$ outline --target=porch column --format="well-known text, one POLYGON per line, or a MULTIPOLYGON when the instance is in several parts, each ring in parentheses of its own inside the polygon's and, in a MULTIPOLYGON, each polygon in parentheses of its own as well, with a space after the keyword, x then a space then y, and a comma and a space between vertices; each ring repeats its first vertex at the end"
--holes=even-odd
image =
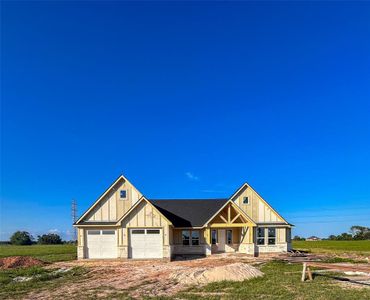
POLYGON ((77 228, 77 239, 78 243, 77 252, 77 258, 80 259, 84 259, 85 257, 86 248, 85 245, 85 232, 84 228, 77 228))
POLYGON ((206 228, 204 231, 205 252, 206 256, 210 256, 211 254, 211 232, 210 228, 206 228))

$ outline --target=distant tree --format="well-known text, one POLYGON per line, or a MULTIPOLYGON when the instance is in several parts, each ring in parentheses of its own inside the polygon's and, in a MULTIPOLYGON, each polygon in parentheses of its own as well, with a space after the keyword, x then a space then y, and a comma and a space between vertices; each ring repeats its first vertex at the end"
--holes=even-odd
POLYGON ((331 235, 327 238, 330 240, 337 240, 337 236, 333 235, 331 235))
POLYGON ((353 236, 353 239, 358 240, 365 240, 370 239, 370 228, 362 226, 361 226, 356 225, 351 227, 351 231, 353 236))
POLYGON ((31 234, 29 232, 23 231, 16 231, 10 238, 10 240, 11 244, 16 245, 31 245, 32 243, 33 238, 31 234))
POLYGON ((305 238, 301 237, 297 235, 293 237, 293 240, 296 241, 305 241, 305 238))
POLYGON ((337 236, 337 240, 352 240, 353 238, 351 234, 347 233, 342 233, 342 234, 337 236))
POLYGON ((50 233, 49 234, 45 234, 41 236, 38 236, 38 241, 36 241, 40 244, 62 244, 62 240, 61 238, 58 234, 50 233))

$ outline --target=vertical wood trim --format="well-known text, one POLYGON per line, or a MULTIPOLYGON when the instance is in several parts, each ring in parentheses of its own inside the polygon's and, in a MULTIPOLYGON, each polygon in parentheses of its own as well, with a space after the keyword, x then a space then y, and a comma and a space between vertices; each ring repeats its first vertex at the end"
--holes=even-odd
POLYGON ((153 208, 151 205, 151 216, 152 224, 150 225, 154 226, 154 217, 153 208))
POLYGON ((116 219, 117 221, 119 217, 118 216, 118 209, 119 211, 118 206, 118 201, 117 196, 118 192, 116 190, 115 194, 116 208, 116 219))
POLYGON ((229 205, 228 208, 228 223, 231 223, 231 205, 229 205))
POLYGON ((110 208, 111 196, 108 201, 108 220, 111 220, 110 213, 110 208))
POLYGON ((147 205, 144 205, 144 218, 143 223, 144 221, 144 226, 146 226, 146 209, 147 205))

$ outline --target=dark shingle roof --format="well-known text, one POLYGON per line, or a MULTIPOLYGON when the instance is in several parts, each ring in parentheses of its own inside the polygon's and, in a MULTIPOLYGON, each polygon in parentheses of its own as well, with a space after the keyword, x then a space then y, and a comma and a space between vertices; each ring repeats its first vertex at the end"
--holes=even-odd
POLYGON ((167 199, 165 200, 149 200, 166 218, 170 220, 175 227, 200 227, 204 225, 229 199, 167 199))

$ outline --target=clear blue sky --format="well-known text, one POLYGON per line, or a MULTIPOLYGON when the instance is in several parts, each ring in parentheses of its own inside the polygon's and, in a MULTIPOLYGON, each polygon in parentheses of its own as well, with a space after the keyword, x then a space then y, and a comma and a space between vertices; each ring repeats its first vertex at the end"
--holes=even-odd
POLYGON ((1 175, 1 240, 6 239, 17 229, 27 230, 36 235, 50 230, 60 232, 66 239, 71 226, 70 210, 71 198, 77 199, 80 214, 123 172, 147 197, 228 197, 244 182, 248 182, 288 220, 296 225, 294 234, 325 236, 346 231, 354 224, 370 226, 370 2, 238 2, 168 3, 142 2, 51 2, 2 2, 1 175))

